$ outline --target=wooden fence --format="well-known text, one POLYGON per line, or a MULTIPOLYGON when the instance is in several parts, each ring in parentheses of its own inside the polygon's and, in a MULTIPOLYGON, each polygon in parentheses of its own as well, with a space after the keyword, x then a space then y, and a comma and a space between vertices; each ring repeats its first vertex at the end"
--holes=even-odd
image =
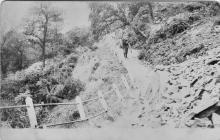
MULTIPOLYGON (((2 109, 22 108, 27 108, 27 112, 30 123, 31 128, 44 128, 52 126, 62 125, 67 124, 78 122, 83 122, 101 115, 108 112, 109 110, 109 108, 104 98, 104 96, 101 91, 97 91, 98 97, 92 99, 84 100, 81 99, 80 96, 76 96, 75 101, 76 102, 60 103, 49 103, 43 104, 45 103, 37 104, 33 104, 32 98, 30 97, 26 97, 25 101, 26 103, 25 105, 9 106, 0 107, 0 111, 2 109), (46 106, 53 106, 56 105, 73 105, 77 106, 78 111, 80 115, 80 118, 81 119, 68 122, 59 123, 40 126, 39 126, 37 122, 37 119, 35 111, 35 107, 46 106), (88 102, 95 101, 95 100, 99 100, 102 105, 102 106, 104 109, 103 111, 93 116, 86 117, 83 104, 88 102)), ((114 83, 112 86, 112 87, 118 98, 122 103, 124 106, 124 99, 120 92, 118 88, 114 83)), ((127 90, 130 90, 130 88, 125 76, 121 75, 123 76, 121 78, 123 83, 127 90)))

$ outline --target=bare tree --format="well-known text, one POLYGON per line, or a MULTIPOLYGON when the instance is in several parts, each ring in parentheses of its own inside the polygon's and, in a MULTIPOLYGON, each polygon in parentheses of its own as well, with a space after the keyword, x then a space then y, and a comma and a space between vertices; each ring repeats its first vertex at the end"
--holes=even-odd
POLYGON ((45 60, 46 48, 49 43, 52 43, 54 38, 53 35, 54 30, 57 28, 57 24, 63 22, 62 13, 47 3, 41 3, 39 6, 33 7, 32 12, 32 18, 31 18, 27 20, 25 29, 24 34, 28 36, 28 40, 32 43, 36 44, 36 45, 40 46, 40 47, 42 51, 41 57, 43 62, 43 67, 45 67, 45 60))

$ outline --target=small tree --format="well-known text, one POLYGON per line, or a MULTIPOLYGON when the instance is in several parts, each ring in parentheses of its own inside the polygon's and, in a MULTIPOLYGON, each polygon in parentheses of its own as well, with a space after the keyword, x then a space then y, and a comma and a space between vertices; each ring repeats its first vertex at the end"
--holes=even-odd
POLYGON ((89 36, 89 29, 85 28, 79 28, 77 27, 73 29, 66 33, 66 44, 68 47, 72 47, 75 48, 75 47, 87 45, 89 36))
POLYGON ((26 23, 24 34, 27 35, 29 41, 32 43, 37 45, 41 48, 42 52, 41 58, 42 58, 43 63, 43 67, 45 67, 45 60, 46 48, 49 44, 53 43, 54 39, 54 31, 56 31, 58 23, 60 23, 63 21, 62 14, 62 13, 55 8, 51 7, 48 3, 41 3, 39 6, 33 7, 31 14, 32 14, 32 18, 28 19, 26 23))
POLYGON ((149 2, 138 2, 134 3, 119 3, 115 6, 110 4, 111 3, 99 3, 101 4, 91 3, 89 4, 91 11, 89 18, 91 22, 91 29, 94 36, 95 41, 96 40, 103 35, 111 31, 114 31, 118 29, 122 29, 129 28, 133 30, 138 37, 139 35, 139 39, 145 42, 145 40, 149 37, 143 32, 142 28, 147 22, 143 20, 141 22, 141 19, 151 19, 151 21, 154 21, 154 17, 153 13, 152 4, 149 2))
POLYGON ((24 37, 23 34, 21 34, 13 30, 9 30, 9 31, 5 33, 2 37, 1 48, 1 70, 3 77, 9 72, 12 71, 12 72, 23 69, 27 63, 26 64, 27 59, 25 51, 26 53, 27 42, 26 42, 24 37))

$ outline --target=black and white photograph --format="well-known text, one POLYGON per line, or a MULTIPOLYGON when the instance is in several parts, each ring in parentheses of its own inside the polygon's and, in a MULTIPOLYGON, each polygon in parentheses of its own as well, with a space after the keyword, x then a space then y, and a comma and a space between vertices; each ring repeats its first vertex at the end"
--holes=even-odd
POLYGON ((73 140, 103 140, 107 139, 128 140, 132 139, 155 140, 220 140, 220 1, 153 1, 145 0, 123 1, 2 1, 0 8, 0 28, 1 64, 0 79, 1 83, 0 94, 0 140, 73 140))

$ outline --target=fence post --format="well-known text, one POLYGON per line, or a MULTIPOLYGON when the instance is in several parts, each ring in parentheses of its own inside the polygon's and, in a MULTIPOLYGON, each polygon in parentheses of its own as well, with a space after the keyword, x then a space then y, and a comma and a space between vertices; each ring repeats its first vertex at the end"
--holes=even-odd
POLYGON ((128 76, 129 76, 131 82, 132 88, 136 88, 134 86, 134 79, 132 75, 128 72, 128 76))
POLYGON ((83 106, 81 99, 79 96, 76 96, 76 100, 75 98, 77 104, 78 112, 79 110, 80 118, 81 120, 85 120, 86 118, 86 117, 83 106))
POLYGON ((126 79, 123 74, 121 77, 121 78, 124 84, 127 89, 131 89, 130 88, 126 79))
POLYGON ((45 125, 43 125, 43 129, 47 129, 47 126, 45 125))
POLYGON ((124 102, 124 100, 121 94, 120 93, 119 89, 118 88, 115 84, 113 84, 113 88, 116 94, 120 101, 124 102))
POLYGON ((103 107, 105 110, 106 112, 108 109, 108 107, 103 95, 100 90, 99 92, 98 90, 98 95, 101 103, 103 107))
POLYGON ((30 97, 27 97, 25 100, 26 104, 28 107, 27 106, 27 111, 30 122, 31 128, 35 128, 37 125, 37 121, 35 111, 32 100, 30 97))

